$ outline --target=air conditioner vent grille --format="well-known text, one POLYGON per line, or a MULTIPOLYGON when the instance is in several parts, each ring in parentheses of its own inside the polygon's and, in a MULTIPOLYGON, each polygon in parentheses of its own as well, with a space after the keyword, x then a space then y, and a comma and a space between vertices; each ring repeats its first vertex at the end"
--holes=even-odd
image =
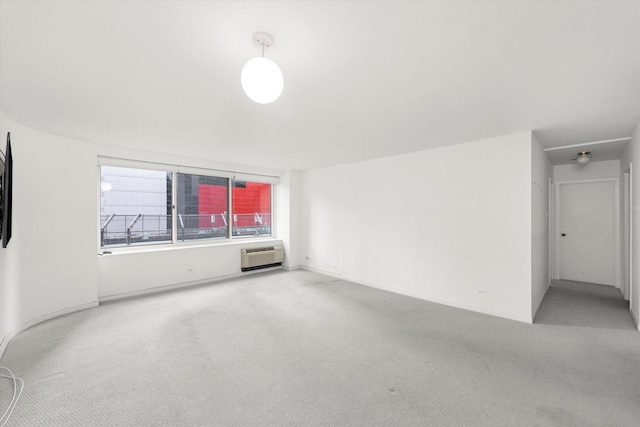
POLYGON ((247 254, 251 253, 255 253, 267 251, 273 251, 275 250, 273 246, 269 247, 255 248, 245 249, 245 250, 247 254))
POLYGON ((241 271, 248 271, 263 268, 278 266, 282 265, 284 258, 284 250, 282 245, 275 246, 243 249, 241 251, 241 271))

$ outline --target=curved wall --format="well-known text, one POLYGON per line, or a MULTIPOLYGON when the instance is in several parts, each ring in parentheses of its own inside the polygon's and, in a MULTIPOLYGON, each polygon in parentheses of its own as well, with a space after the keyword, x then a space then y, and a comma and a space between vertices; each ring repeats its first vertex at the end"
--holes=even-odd
POLYGON ((13 188, 13 227, 12 238, 7 247, 0 250, 0 313, 1 323, 0 336, 3 340, 0 346, 0 352, 5 348, 10 338, 21 331, 43 320, 72 311, 97 305, 97 266, 95 253, 96 203, 95 179, 87 179, 87 175, 95 177, 96 154, 90 144, 37 131, 18 124, 2 114, 0 118, 0 133, 4 142, 7 132, 11 132, 14 163, 13 188))
POLYGON ((296 266, 291 261, 291 235, 289 224, 292 210, 289 199, 290 174, 264 168, 246 167, 104 146, 49 134, 26 127, 0 113, 0 136, 11 132, 14 163, 13 224, 12 238, 6 249, 0 248, 0 357, 12 336, 42 321, 67 313, 96 306, 101 298, 109 299, 225 278, 240 274, 240 249, 249 246, 281 244, 285 246, 285 266, 296 266), (97 156, 109 156, 130 159, 214 169, 233 168, 238 172, 281 176, 277 191, 276 226, 279 239, 273 238, 240 240, 229 243, 173 248, 136 249, 130 253, 115 252, 109 256, 99 256, 98 210, 99 206, 97 156))

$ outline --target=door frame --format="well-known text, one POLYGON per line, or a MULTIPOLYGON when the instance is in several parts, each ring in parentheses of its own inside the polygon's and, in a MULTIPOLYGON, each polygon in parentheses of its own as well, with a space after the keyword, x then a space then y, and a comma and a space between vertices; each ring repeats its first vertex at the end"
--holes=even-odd
POLYGON ((633 195, 632 191, 633 187, 632 164, 630 163, 628 169, 622 173, 624 178, 622 197, 623 197, 623 229, 622 233, 623 257, 622 265, 623 271, 623 282, 622 287, 624 299, 628 301, 632 301, 633 265, 633 246, 632 242, 633 220, 633 195))
POLYGON ((548 181, 549 195, 547 216, 548 218, 548 227, 549 231, 548 236, 549 260, 548 282, 548 286, 555 277, 554 270, 556 264, 555 257, 555 244, 554 242, 556 230, 555 223, 555 209, 556 204, 555 199, 557 193, 555 183, 553 179, 549 176, 548 181))
POLYGON ((561 204, 560 197, 562 185, 569 185, 608 182, 614 183, 614 246, 614 286, 619 289, 621 288, 621 274, 622 270, 621 257, 621 228, 620 187, 619 178, 604 178, 600 179, 576 180, 555 182, 554 187, 555 198, 554 202, 554 224, 553 228, 554 234, 552 242, 553 248, 553 280, 560 280, 560 237, 557 231, 559 229, 561 204))
POLYGON ((631 167, 623 173, 624 181, 622 184, 622 286, 620 289, 625 300, 630 301, 629 296, 631 289, 631 218, 632 214, 631 207, 631 167))

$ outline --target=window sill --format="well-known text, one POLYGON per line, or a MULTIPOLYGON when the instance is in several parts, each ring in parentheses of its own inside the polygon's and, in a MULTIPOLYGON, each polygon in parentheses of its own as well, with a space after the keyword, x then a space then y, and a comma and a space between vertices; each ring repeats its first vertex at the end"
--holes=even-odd
POLYGON ((156 244, 136 246, 105 248, 99 248, 97 256, 106 256, 121 255, 135 253, 140 253, 183 250, 229 246, 249 246, 253 244, 260 245, 267 243, 281 243, 281 239, 269 236, 263 237, 250 237, 227 239, 222 239, 213 241, 199 242, 178 242, 174 244, 170 243, 164 244, 156 244))

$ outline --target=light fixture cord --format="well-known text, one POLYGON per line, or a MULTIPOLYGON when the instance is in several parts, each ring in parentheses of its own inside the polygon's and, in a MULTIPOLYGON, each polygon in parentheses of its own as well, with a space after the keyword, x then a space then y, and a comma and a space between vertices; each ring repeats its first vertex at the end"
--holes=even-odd
POLYGON ((262 43, 262 56, 264 59, 264 47, 265 47, 264 43, 262 43))

